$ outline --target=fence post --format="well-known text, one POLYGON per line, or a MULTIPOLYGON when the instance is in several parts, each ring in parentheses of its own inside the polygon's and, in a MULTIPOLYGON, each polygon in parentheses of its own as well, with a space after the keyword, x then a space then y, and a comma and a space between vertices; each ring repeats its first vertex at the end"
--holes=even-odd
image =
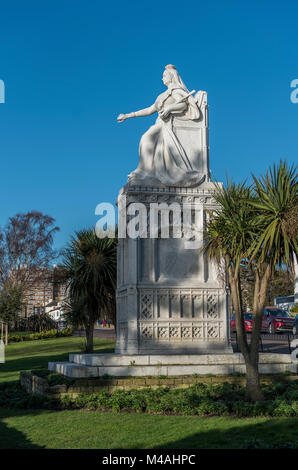
POLYGON ((291 355, 291 344, 290 339, 290 335, 288 332, 287 339, 288 337, 288 342, 289 352, 291 355))
POLYGON ((261 347, 261 351, 264 352, 263 349, 262 337, 260 334, 260 341, 261 347))
POLYGON ((8 343, 8 323, 6 323, 5 326, 5 344, 7 347, 8 343))

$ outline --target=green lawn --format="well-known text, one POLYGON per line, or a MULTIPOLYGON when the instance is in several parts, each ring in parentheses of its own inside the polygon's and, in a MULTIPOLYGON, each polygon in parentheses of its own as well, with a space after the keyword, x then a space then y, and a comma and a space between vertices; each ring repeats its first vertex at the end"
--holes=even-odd
POLYGON ((0 428, 0 448, 43 448, 78 449, 83 448, 94 449, 98 448, 107 449, 120 448, 125 449, 132 448, 145 448, 149 449, 168 448, 211 449, 242 448, 248 440, 258 439, 270 445, 297 441, 297 419, 281 418, 270 419, 262 418, 255 418, 238 419, 218 417, 206 418, 194 417, 149 415, 78 410, 72 411, 7 410, 1 409, 0 414, 1 421, 0 428))
MULTIPOLYGON (((19 410, 1 408, 0 413, 0 448, 57 448, 61 449, 74 448, 146 448, 150 449, 167 448, 198 448, 242 448, 246 441, 257 439, 267 444, 279 444, 298 441, 296 418, 245 418, 240 419, 224 417, 168 416, 143 414, 76 410, 55 411, 45 410, 19 410)), ((20 370, 30 370, 36 368, 46 368, 49 361, 67 360, 69 352, 80 352, 84 338, 66 337, 10 344, 6 349, 6 364, 0 364, 0 382, 18 380, 20 370)), ((106 340, 95 340, 95 352, 113 352, 114 342, 106 340)))
MULTIPOLYGON (((34 369, 47 368, 48 362, 55 361, 67 361, 69 353, 80 352, 83 346, 84 338, 78 337, 63 337, 61 338, 46 339, 33 341, 26 341, 18 343, 12 343, 5 347, 6 364, 0 364, 0 382, 4 382, 18 380, 20 371, 34 369)), ((114 352, 114 341, 95 339, 95 352, 114 352)))

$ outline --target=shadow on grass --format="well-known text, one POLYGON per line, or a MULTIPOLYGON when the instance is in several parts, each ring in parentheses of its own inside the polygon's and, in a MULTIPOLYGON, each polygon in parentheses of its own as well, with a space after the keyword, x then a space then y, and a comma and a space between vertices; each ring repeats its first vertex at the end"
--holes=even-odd
POLYGON ((0 409, 0 419, 11 421, 10 427, 4 422, 0 423, 0 449, 8 449, 47 448, 47 444, 39 446, 38 442, 49 442, 52 448, 56 436, 63 436, 62 441, 68 444, 65 448, 74 448, 77 441, 77 435, 71 436, 72 432, 78 425, 78 412, 80 417, 82 437, 86 429, 92 430, 92 440, 88 432, 85 440, 81 441, 81 448, 89 448, 108 449, 115 448, 128 449, 132 448, 142 449, 237 449, 254 447, 258 448, 287 448, 297 446, 297 420, 293 418, 262 418, 257 421, 253 418, 234 419, 230 418, 215 418, 151 416, 149 421, 138 415, 127 415, 130 424, 128 429, 123 420, 126 415, 117 413, 101 413, 97 420, 94 412, 70 411, 67 420, 67 427, 58 419, 53 421, 52 414, 61 413, 57 411, 42 410, 0 409), (36 421, 36 426, 34 430, 29 418, 28 436, 24 426, 27 417, 31 418, 40 417, 36 421), (165 439, 165 429, 169 430, 172 437, 165 439), (146 427, 146 436, 140 439, 140 435, 146 427), (98 441, 94 441, 94 436, 98 436, 98 441), (55 428, 52 427, 53 422, 57 423, 55 428), (107 419, 102 419, 106 414, 107 419))
MULTIPOLYGON (((242 418, 237 420, 238 425, 232 426, 223 425, 223 429, 211 429, 192 434, 182 439, 169 441, 161 446, 156 446, 155 449, 216 449, 269 448, 298 448, 298 423, 296 418, 264 418, 265 421, 254 423, 249 422, 252 418, 242 418)), ((233 422, 233 418, 228 418, 226 423, 229 419, 229 423, 233 422)), ((226 418, 221 418, 224 424, 226 418)))
MULTIPOLYGON (((4 422, 0 419, 0 449, 41 449, 45 447, 40 446, 32 442, 28 439, 24 433, 14 428, 9 426, 4 422)), ((19 416, 21 414, 18 412, 15 413, 19 416)), ((11 416, 11 413, 8 414, 11 416)))

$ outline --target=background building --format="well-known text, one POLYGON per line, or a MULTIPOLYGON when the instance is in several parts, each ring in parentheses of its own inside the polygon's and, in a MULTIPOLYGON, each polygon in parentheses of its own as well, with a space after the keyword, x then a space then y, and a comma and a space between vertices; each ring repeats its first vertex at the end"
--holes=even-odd
POLYGON ((42 269, 29 275, 29 280, 27 281, 27 285, 25 293, 25 304, 23 309, 22 316, 26 318, 33 315, 38 315, 42 313, 47 313, 56 321, 61 319, 61 306, 66 294, 66 285, 61 281, 59 267, 55 266, 51 269, 42 269))

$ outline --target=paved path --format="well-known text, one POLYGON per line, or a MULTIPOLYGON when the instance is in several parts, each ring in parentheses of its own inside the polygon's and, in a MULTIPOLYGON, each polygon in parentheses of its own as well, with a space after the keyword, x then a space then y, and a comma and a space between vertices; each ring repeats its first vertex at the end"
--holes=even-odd
MULTIPOLYGON (((114 328, 110 328, 106 327, 108 328, 95 329, 94 332, 94 338, 107 339, 114 340, 116 339, 115 330, 114 328)), ((77 330, 74 332, 74 336, 85 337, 85 330, 81 329, 79 330, 77 330)))

